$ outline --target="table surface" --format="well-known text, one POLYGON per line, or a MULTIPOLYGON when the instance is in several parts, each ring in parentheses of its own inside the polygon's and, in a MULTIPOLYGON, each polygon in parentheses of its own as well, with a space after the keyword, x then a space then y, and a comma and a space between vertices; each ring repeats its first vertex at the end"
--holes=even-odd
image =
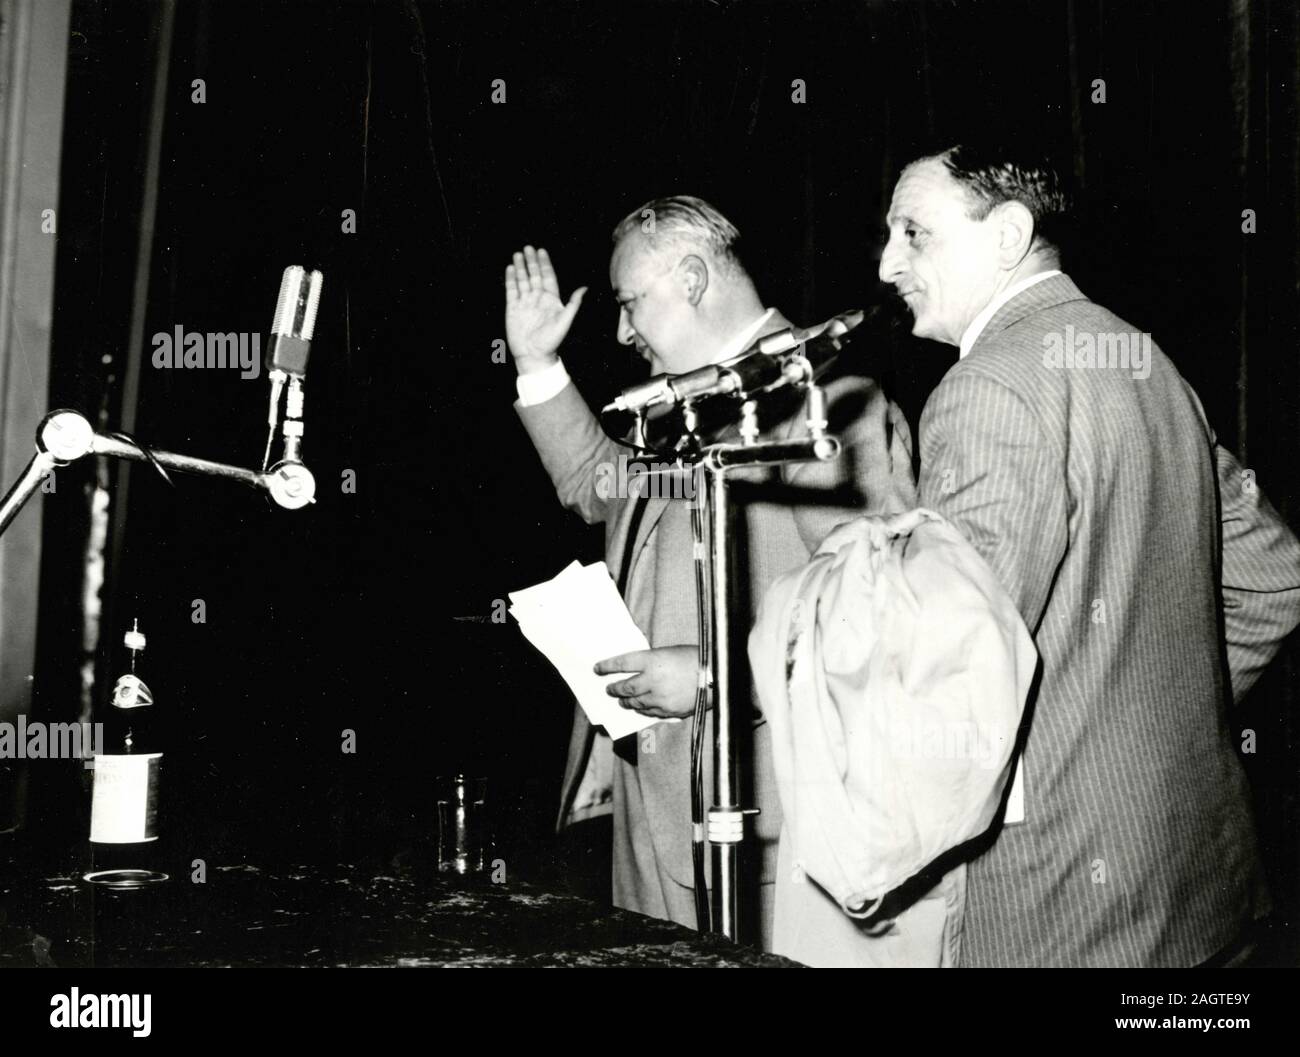
POLYGON ((672 924, 511 880, 495 885, 487 875, 469 878, 409 869, 387 871, 347 864, 284 866, 242 864, 210 867, 202 884, 183 877, 135 891, 115 891, 81 881, 80 872, 32 872, 13 860, 0 863, 0 967, 374 966, 777 967, 796 963, 672 924))

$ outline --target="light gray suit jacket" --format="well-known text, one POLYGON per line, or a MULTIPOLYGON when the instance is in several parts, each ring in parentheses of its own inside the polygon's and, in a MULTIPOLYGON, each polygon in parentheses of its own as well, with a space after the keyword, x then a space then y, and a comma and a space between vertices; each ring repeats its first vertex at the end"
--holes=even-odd
MULTIPOLYGON (((742 523, 736 532, 741 550, 735 578, 745 584, 732 617, 739 636, 734 657, 745 658, 744 642, 763 592, 776 577, 805 563, 831 528, 857 514, 906 510, 915 505, 910 432, 903 414, 870 379, 845 377, 827 385, 832 429, 845 444, 845 452, 833 463, 793 465, 773 474, 739 473, 733 493, 742 523)), ((608 438, 572 383, 549 402, 517 409, 563 504, 591 523, 605 523, 606 562, 615 577, 621 567, 634 503, 623 497, 603 498, 595 484, 630 450, 608 438)), ((697 605, 686 499, 650 498, 638 528, 626 595, 633 618, 654 647, 698 643, 697 605)), ((638 755, 637 772, 658 862, 682 885, 692 886, 689 761, 690 722, 656 725, 656 752, 638 755)), ((740 762, 753 776, 753 795, 761 812, 755 828, 760 841, 774 842, 779 834, 780 809, 762 727, 758 724, 751 758, 740 762)), ((559 825, 564 827, 569 804, 584 773, 594 733, 581 709, 576 709, 563 785, 559 825)), ((803 431, 802 413, 778 423, 763 423, 766 436, 789 436, 803 431)), ((705 791, 711 797, 712 749, 705 752, 705 791)), ((791 324, 776 312, 764 334, 791 324)))
POLYGON ((1231 698, 1240 699, 1300 618, 1300 543, 1215 438, 1192 389, 1153 342, 1149 378, 1118 368, 1046 366, 1046 342, 1136 330, 1084 296, 1067 276, 1056 276, 1030 287, 999 308, 967 356, 950 370, 927 403, 921 422, 921 502, 953 521, 984 556, 1019 608, 1041 654, 1041 683, 1029 706, 1023 737, 1025 822, 1004 826, 989 849, 971 863, 962 961, 971 965, 1193 965, 1212 956, 1266 907, 1246 780, 1235 753, 1226 711, 1231 698))

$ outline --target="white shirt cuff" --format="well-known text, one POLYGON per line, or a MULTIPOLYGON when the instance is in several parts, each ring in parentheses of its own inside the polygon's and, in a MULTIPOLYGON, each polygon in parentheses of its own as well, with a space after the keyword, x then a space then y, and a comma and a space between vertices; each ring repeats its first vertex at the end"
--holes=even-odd
POLYGON ((518 375, 516 382, 519 403, 523 406, 532 406, 546 402, 554 398, 569 384, 570 378, 562 362, 558 360, 553 364, 540 371, 518 375))

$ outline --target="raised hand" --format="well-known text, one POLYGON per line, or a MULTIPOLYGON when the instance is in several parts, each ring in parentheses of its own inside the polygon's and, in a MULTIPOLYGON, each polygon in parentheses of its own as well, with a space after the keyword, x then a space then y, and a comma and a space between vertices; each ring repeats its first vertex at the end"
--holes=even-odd
POLYGON ((506 312, 505 317, 507 342, 520 374, 541 370, 557 361, 559 347, 567 334, 587 288, 583 287, 575 290, 567 304, 561 300, 557 278, 546 250, 526 246, 522 252, 516 252, 505 271, 506 312))

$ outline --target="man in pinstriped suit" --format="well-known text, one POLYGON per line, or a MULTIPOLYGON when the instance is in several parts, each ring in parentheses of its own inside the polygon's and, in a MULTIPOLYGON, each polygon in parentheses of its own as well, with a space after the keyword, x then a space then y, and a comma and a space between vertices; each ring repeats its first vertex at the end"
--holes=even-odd
POLYGON ((1042 655, 1040 683, 1026 710, 1018 777, 1004 816, 971 860, 962 960, 965 965, 1099 965, 1188 966, 1231 956, 1249 923, 1268 910, 1245 777, 1232 741, 1226 710, 1244 695, 1300 619, 1300 544, 1230 453, 1218 445, 1194 393, 1161 350, 1112 313, 1090 301, 1060 269, 1055 227, 1067 209, 1059 177, 1045 164, 960 145, 907 166, 894 191, 880 276, 897 288, 915 316, 913 334, 959 346, 961 358, 931 395, 921 419, 920 503, 951 519, 982 554, 1016 603, 1042 655))

